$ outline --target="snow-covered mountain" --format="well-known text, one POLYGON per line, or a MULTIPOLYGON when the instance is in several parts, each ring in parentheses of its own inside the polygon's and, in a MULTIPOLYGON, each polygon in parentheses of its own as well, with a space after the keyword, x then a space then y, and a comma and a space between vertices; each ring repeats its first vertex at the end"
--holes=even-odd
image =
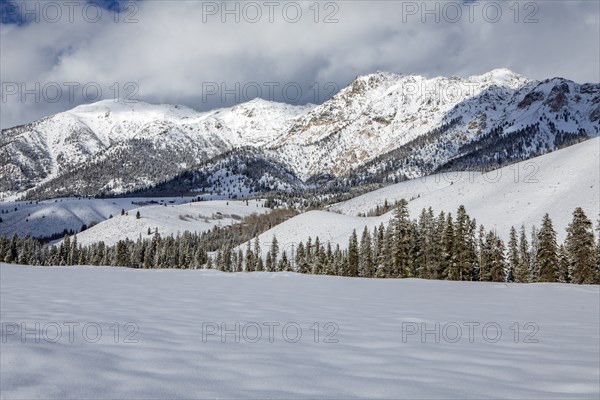
MULTIPOLYGON (((296 187, 319 177, 356 182, 411 178, 444 169, 482 168, 528 158, 598 135, 600 118, 600 84, 579 84, 560 78, 537 82, 501 68, 479 76, 430 78, 381 72, 360 77, 322 105, 294 106, 257 99, 234 107, 199 113, 186 107, 105 101, 76 108, 33 123, 4 130, 0 138, 0 194, 11 195, 30 189, 29 197, 50 197, 73 194, 94 195, 105 193, 116 194, 165 183, 185 172, 202 171, 204 180, 226 184, 221 177, 236 173, 223 166, 222 158, 244 148, 269 164, 273 183, 262 187, 296 187)), ((260 182, 252 180, 237 185, 237 194, 244 194, 251 187, 260 187, 260 182)), ((233 193, 230 186, 224 192, 233 193)))
POLYGON ((43 119, 34 123, 2 131, 0 154, 1 166, 0 191, 13 192, 55 181, 68 182, 68 187, 51 187, 49 195, 61 192, 93 194, 102 192, 118 193, 160 182, 192 166, 239 146, 260 146, 273 141, 295 116, 304 112, 312 106, 297 107, 258 99, 235 107, 200 113, 183 106, 158 105, 105 101, 77 107, 72 110, 43 119))

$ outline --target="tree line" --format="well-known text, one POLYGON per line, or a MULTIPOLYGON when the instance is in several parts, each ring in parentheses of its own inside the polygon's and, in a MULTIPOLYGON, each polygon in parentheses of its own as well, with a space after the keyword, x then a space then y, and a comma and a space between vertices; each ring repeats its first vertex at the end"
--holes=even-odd
POLYGON ((436 216, 431 208, 423 209, 417 219, 410 219, 406 200, 400 200, 396 206, 393 217, 387 225, 381 224, 371 230, 365 227, 360 235, 354 230, 348 240, 347 248, 322 242, 318 236, 282 250, 277 238, 273 237, 267 251, 260 245, 259 237, 249 240, 268 226, 257 228, 256 221, 250 229, 239 226, 215 229, 200 234, 191 232, 163 237, 157 231, 137 240, 124 239, 109 247, 101 241, 84 247, 77 243, 77 236, 68 236, 58 245, 45 245, 30 237, 0 237, 0 260, 10 263, 41 265, 102 265, 138 268, 212 268, 227 272, 278 271, 371 278, 416 278, 467 281, 526 282, 556 282, 586 284, 600 284, 600 235, 596 240, 592 223, 581 208, 575 208, 564 243, 558 244, 556 232, 549 214, 544 215, 539 229, 533 228, 529 234, 523 225, 519 231, 511 227, 508 243, 504 242, 494 230, 487 230, 468 215, 464 207, 460 206, 455 214, 440 212, 436 216))

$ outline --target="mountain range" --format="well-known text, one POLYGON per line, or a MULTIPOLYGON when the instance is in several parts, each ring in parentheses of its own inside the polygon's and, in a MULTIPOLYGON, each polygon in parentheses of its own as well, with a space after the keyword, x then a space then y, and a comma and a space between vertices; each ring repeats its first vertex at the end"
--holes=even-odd
POLYGON ((579 84, 563 78, 534 81, 506 69, 497 69, 482 75, 467 77, 427 77, 380 72, 359 77, 321 105, 292 105, 257 99, 232 107, 202 113, 183 106, 107 100, 77 107, 32 123, 3 130, 0 139, 0 196, 21 196, 25 198, 48 198, 71 195, 97 195, 198 193, 231 198, 275 190, 326 189, 405 180, 447 170, 486 170, 546 153, 600 135, 600 83, 579 84))

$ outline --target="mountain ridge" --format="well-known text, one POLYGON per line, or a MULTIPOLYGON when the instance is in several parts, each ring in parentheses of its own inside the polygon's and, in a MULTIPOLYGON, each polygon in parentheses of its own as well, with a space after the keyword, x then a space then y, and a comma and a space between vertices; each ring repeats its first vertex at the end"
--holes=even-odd
POLYGON ((272 160, 293 172, 298 181, 307 182, 323 175, 345 180, 363 176, 365 180, 395 180, 422 176, 444 168, 470 167, 487 169, 492 164, 529 158, 574 142, 597 136, 600 119, 600 84, 580 84, 561 78, 534 81, 506 69, 496 69, 481 75, 466 77, 427 77, 383 72, 360 76, 324 103, 299 106, 256 99, 232 107, 199 112, 185 106, 116 102, 109 100, 85 105, 24 125, 3 130, 0 140, 0 195, 26 195, 30 198, 44 198, 74 194, 95 195, 124 193, 152 187, 169 180, 186 171, 194 171, 217 157, 244 147, 254 148, 268 160, 272 160), (473 154, 478 154, 483 161, 478 163, 473 154))

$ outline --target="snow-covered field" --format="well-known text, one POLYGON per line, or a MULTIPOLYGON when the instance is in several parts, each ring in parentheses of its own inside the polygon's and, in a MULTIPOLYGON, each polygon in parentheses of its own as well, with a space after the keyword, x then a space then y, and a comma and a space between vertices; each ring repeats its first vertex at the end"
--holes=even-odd
POLYGON ((533 399, 598 398, 600 371, 600 287, 551 284, 517 284, 406 280, 359 279, 279 273, 226 274, 213 271, 183 270, 135 270, 101 267, 29 267, 4 264, 0 266, 2 336, 0 370, 1 397, 5 399, 62 398, 80 399, 237 398, 288 398, 533 399), (231 332, 222 337, 222 322, 231 332), (235 323, 240 323, 239 335, 235 333, 235 323), (436 323, 440 324, 436 343, 436 323), (422 337, 424 328, 432 331, 422 337))
POLYGON ((110 217, 119 215, 122 209, 126 211, 140 207, 137 203, 154 201, 159 203, 174 204, 181 204, 192 200, 192 198, 178 197, 170 198, 122 198, 100 199, 76 198, 63 198, 34 202, 25 201, 9 202, 0 202, 0 208, 3 212, 0 216, 3 221, 0 225, 0 236, 5 235, 12 236, 15 232, 20 236, 32 235, 38 237, 48 236, 61 232, 65 229, 79 231, 82 226, 102 222, 110 217))
POLYGON ((361 213, 366 213, 387 200, 390 204, 402 198, 407 199, 411 218, 417 218, 423 208, 432 207, 436 214, 442 211, 455 213, 460 205, 464 205, 468 213, 489 230, 495 229, 500 236, 507 240, 511 226, 518 228, 524 224, 529 231, 534 224, 538 228, 545 213, 550 213, 559 241, 566 237, 566 228, 572 219, 572 213, 576 207, 582 207, 595 225, 600 213, 600 137, 573 146, 484 174, 472 172, 461 172, 436 175, 395 184, 329 207, 328 211, 313 211, 299 215, 259 235, 260 243, 266 246, 276 236, 282 249, 284 243, 290 249, 302 241, 318 236, 321 242, 330 242, 345 248, 353 229, 360 234, 366 225, 370 230, 382 223, 387 223, 393 216, 393 211, 378 217, 356 217, 361 213))

